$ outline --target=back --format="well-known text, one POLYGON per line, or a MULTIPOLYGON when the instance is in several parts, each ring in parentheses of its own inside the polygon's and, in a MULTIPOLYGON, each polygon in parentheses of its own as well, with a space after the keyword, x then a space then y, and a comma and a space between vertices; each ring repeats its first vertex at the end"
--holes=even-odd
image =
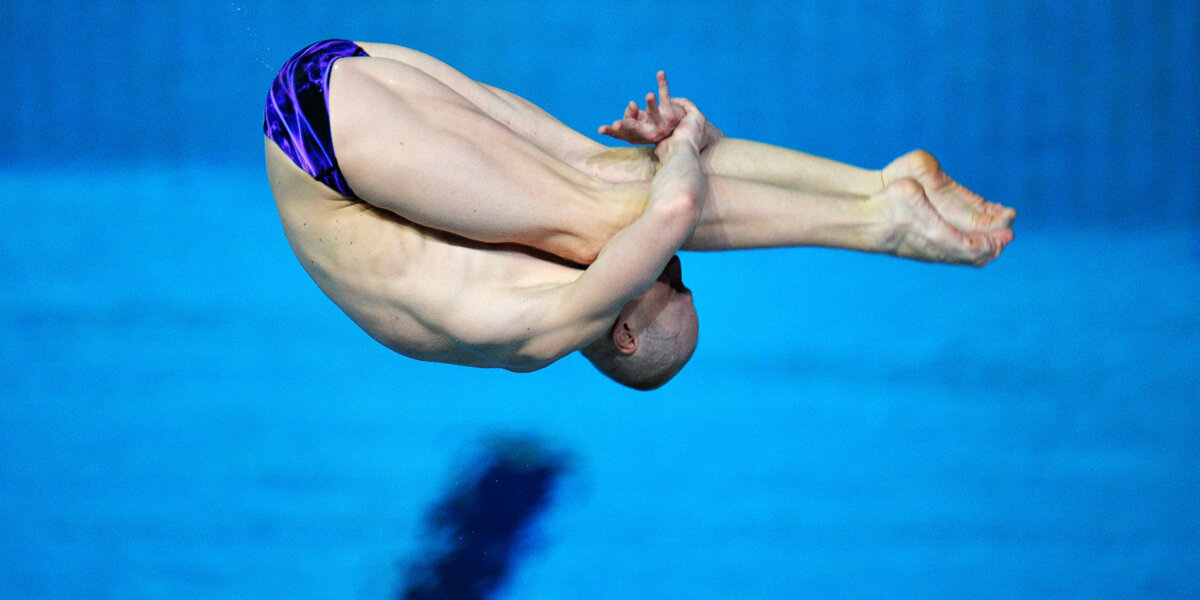
POLYGON ((267 170, 285 233, 300 263, 328 297, 373 338, 397 352, 415 359, 478 367, 497 367, 520 371, 536 370, 549 363, 526 352, 534 332, 529 324, 540 322, 557 298, 555 291, 579 278, 582 270, 524 249, 483 244, 418 226, 393 214, 343 196, 316 181, 293 164, 273 142, 267 141, 267 170))

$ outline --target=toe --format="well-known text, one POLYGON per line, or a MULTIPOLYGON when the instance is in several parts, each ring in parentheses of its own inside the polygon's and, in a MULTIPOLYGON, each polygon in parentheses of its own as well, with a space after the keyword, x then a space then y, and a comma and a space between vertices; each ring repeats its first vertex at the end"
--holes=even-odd
POLYGON ((983 266, 998 256, 1000 250, 997 240, 991 236, 980 233, 981 234, 973 234, 972 246, 975 251, 975 255, 972 262, 978 266, 983 266))
POLYGON ((1009 225, 1016 219, 1018 213, 1015 209, 1006 207, 1003 212, 1004 218, 1009 225))

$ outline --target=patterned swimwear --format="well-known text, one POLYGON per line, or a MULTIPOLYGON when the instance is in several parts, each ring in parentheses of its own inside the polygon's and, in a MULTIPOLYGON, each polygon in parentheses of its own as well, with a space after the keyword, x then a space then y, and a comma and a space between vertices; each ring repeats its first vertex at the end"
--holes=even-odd
POLYGON ((338 166, 333 148, 326 95, 331 65, 340 58, 355 56, 369 56, 362 48, 348 40, 326 40, 308 46, 289 59, 280 70, 271 87, 266 104, 264 123, 264 134, 276 143, 294 163, 317 180, 338 192, 349 197, 355 196, 338 166))

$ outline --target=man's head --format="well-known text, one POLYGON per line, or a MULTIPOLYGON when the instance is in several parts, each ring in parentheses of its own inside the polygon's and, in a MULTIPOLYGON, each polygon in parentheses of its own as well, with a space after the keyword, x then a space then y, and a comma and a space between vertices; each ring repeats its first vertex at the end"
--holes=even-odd
POLYGON ((583 355, 589 359, 597 369, 619 383, 638 390, 651 390, 662 386, 681 370, 695 351, 698 338, 698 319, 690 290, 683 285, 679 257, 673 257, 658 279, 644 292, 625 305, 610 331, 582 349, 583 355))

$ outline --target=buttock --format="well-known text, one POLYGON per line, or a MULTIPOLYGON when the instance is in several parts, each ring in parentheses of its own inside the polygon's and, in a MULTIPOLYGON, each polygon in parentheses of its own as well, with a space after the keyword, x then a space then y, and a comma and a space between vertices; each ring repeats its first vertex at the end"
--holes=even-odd
POLYGON ((356 197, 338 166, 333 146, 327 100, 330 70, 334 62, 341 58, 356 56, 368 56, 367 52, 351 41, 334 39, 317 42, 303 49, 290 58, 280 70, 271 86, 264 115, 264 134, 275 142, 295 164, 315 179, 345 196, 356 197))

